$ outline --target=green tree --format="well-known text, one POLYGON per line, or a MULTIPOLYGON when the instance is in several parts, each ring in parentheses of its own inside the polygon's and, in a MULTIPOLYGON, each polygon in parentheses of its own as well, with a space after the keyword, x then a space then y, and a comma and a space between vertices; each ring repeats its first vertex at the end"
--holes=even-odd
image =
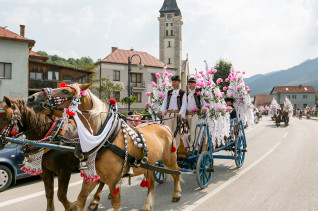
POLYGON ((119 92, 123 90, 123 87, 119 84, 114 83, 108 78, 102 78, 99 80, 93 80, 93 84, 92 89, 93 93, 97 95, 101 100, 106 101, 107 101, 114 96, 114 92, 119 92), (99 86, 100 85, 102 86, 99 86))
POLYGON ((219 78, 222 78, 224 82, 220 83, 221 87, 225 86, 229 86, 229 82, 225 82, 225 80, 228 76, 230 74, 231 66, 232 68, 232 63, 223 59, 220 59, 216 64, 214 67, 214 69, 217 69, 217 73, 214 74, 214 76, 213 80, 216 84, 216 80, 219 78))

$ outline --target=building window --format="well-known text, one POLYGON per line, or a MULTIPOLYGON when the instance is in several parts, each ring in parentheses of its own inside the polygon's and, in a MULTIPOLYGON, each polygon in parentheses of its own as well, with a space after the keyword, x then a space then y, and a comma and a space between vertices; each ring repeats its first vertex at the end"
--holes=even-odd
POLYGON ((303 104, 303 108, 306 108, 307 106, 307 104, 303 104))
POLYGON ((286 95, 287 98, 290 99, 290 95, 286 95))
POLYGON ((296 95, 292 95, 292 99, 296 99, 296 95))
POLYGON ((73 79, 72 77, 68 75, 64 75, 63 77, 63 81, 67 82, 71 82, 74 81, 74 77, 73 79))
POLYGON ((171 23, 171 26, 173 26, 173 23, 171 23))
POLYGON ((48 80, 59 80, 59 72, 55 71, 48 71, 48 80))
POLYGON ((171 58, 168 58, 168 64, 171 64, 171 58))
POLYGON ((166 22, 166 26, 169 26, 168 22, 167 24, 166 22))
POLYGON ((114 93, 113 91, 113 98, 118 102, 120 102, 120 92, 119 91, 115 91, 114 93))
POLYGON ((3 79, 11 79, 12 65, 11 63, 4 63, 0 62, 0 78, 3 79))
POLYGON ((307 99, 307 95, 303 95, 303 99, 307 99))
POLYGON ((87 77, 87 75, 83 75, 79 77, 79 82, 85 83, 88 82, 87 77))
POLYGON ((30 79, 38 80, 42 80, 43 78, 43 73, 34 72, 30 72, 30 79))
POLYGON ((133 95, 136 96, 136 102, 141 103, 142 101, 141 96, 141 92, 134 92, 133 95))
POLYGON ((155 73, 151 73, 151 81, 152 81, 157 83, 157 79, 155 75, 155 73))
POLYGON ((113 81, 120 81, 120 71, 116 70, 113 70, 113 81))
POLYGON ((171 41, 168 41, 168 47, 171 47, 171 41))
POLYGON ((170 31, 166 30, 166 36, 169 36, 169 32, 170 31))
POLYGON ((138 84, 142 83, 142 73, 131 73, 131 77, 130 75, 131 79, 130 78, 131 82, 131 86, 133 87, 137 87, 138 85, 138 84))
POLYGON ((171 36, 173 36, 173 30, 171 30, 171 36))

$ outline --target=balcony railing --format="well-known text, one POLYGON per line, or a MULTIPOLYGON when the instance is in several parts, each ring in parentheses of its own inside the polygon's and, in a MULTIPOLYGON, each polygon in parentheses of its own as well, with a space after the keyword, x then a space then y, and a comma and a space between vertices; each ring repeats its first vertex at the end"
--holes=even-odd
MULTIPOLYGON (((41 90, 43 88, 58 88, 60 83, 64 81, 49 80, 38 80, 30 79, 29 82, 29 90, 41 90)), ((80 82, 69 82, 65 81, 67 83, 82 83, 80 82)))
POLYGON ((145 88, 146 86, 145 85, 145 81, 140 82, 142 83, 130 82, 131 87, 138 88, 145 88))

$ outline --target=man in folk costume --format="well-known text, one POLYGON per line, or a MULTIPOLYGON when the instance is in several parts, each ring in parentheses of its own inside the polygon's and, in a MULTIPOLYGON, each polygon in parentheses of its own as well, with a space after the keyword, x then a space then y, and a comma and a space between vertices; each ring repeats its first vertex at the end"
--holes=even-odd
POLYGON ((195 78, 190 78, 188 81, 188 86, 189 90, 187 94, 187 103, 186 120, 189 127, 189 133, 184 135, 182 139, 183 139, 183 141, 184 145, 188 152, 191 151, 196 137, 196 129, 198 117, 196 113, 196 112, 200 112, 203 114, 207 113, 206 112, 205 103, 203 98, 201 98, 200 93, 201 89, 196 89, 196 82, 195 78))
POLYGON ((180 135, 182 123, 182 120, 186 118, 186 108, 187 104, 186 95, 185 91, 181 90, 180 87, 180 77, 177 75, 171 78, 172 82, 172 85, 173 89, 168 91, 165 93, 165 97, 162 105, 160 109, 159 115, 164 115, 165 120, 164 123, 167 126, 171 129, 172 133, 175 137, 174 136, 176 143, 177 150, 180 144, 180 135))
POLYGON ((225 101, 227 105, 228 106, 232 107, 232 110, 230 114, 230 119, 232 119, 237 118, 237 114, 234 105, 233 107, 234 100, 233 98, 227 97, 225 100, 225 101))

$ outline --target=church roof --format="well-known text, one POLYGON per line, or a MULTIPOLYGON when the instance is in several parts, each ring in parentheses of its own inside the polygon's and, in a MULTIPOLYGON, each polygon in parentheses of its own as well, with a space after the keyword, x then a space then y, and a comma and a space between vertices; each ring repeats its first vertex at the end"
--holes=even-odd
POLYGON ((179 8, 178 7, 176 0, 164 0, 163 6, 162 7, 159 11, 160 13, 160 17, 164 17, 164 14, 167 13, 174 13, 175 16, 181 16, 181 12, 179 8))

